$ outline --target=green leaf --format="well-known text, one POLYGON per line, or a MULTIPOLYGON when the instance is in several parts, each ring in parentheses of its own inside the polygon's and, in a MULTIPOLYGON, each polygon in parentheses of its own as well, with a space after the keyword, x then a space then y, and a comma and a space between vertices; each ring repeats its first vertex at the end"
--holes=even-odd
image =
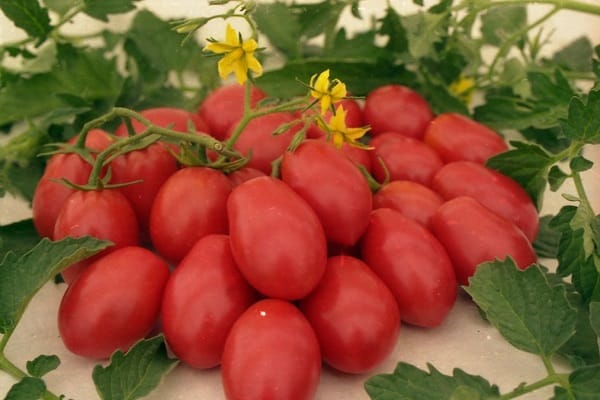
POLYGON ((583 36, 578 38, 559 50, 553 55, 552 60, 555 64, 567 69, 574 71, 589 72, 592 70, 592 62, 593 50, 591 42, 587 36, 583 36))
POLYGON ((380 374, 370 377, 365 383, 365 388, 371 399, 376 400, 402 400, 425 399, 432 400, 459 399, 458 395, 468 393, 470 398, 481 398, 499 396, 498 387, 489 383, 482 377, 468 374, 460 369, 454 369, 452 376, 445 375, 440 372, 431 364, 427 364, 428 372, 401 361, 396 367, 392 374, 380 374), (471 397, 478 393, 480 397, 471 397))
POLYGON ((10 251, 0 262, 0 309, 0 333, 9 335, 13 331, 30 301, 40 288, 54 276, 73 263, 94 255, 108 246, 110 242, 102 241, 89 237, 75 239, 69 238, 54 242, 43 238, 33 249, 19 257, 10 251))
POLYGON ((523 30, 527 24, 527 10, 525 6, 514 5, 516 6, 511 6, 491 8, 481 16, 481 31, 484 42, 499 47, 505 42, 508 37, 523 30))
POLYGON ((576 311, 567 300, 565 288, 561 285, 551 285, 539 266, 534 265, 524 270, 519 270, 513 260, 509 258, 503 261, 486 262, 478 266, 476 272, 465 289, 484 313, 486 317, 514 347, 547 358, 554 354, 575 333, 576 311))
POLYGON ((574 370, 569 376, 570 391, 576 400, 592 400, 597 399, 600 392, 600 365, 593 365, 574 370))
POLYGON ((79 0, 44 0, 44 4, 51 10, 61 15, 67 14, 65 13, 70 10, 79 4, 79 0))
POLYGON ((408 42, 408 47, 410 55, 415 59, 419 59, 425 57, 436 59, 438 51, 435 46, 441 41, 445 34, 448 14, 433 14, 425 12, 418 12, 410 15, 401 16, 402 25, 405 29, 408 42))
POLYGON ((499 171, 515 180, 525 189, 536 205, 538 209, 541 209, 547 178, 549 168, 554 162, 550 155, 537 145, 518 142, 511 142, 514 148, 490 158, 486 163, 488 167, 499 171))
POLYGON ((117 350, 111 357, 110 364, 105 367, 98 365, 94 368, 92 376, 101 400, 134 400, 145 396, 159 385, 164 375, 168 373, 176 364, 178 360, 169 358, 163 336, 159 336, 139 341, 126 353, 117 350))
POLYGON ((24 30, 30 36, 40 38, 45 37, 52 29, 49 16, 47 10, 41 7, 38 0, 0 0, 0 8, 5 15, 18 27, 24 30))
POLYGON ((41 355, 32 360, 27 362, 26 367, 28 373, 34 377, 41 377, 54 370, 60 365, 60 359, 55 355, 41 355))
POLYGON ((589 310, 590 323, 592 328, 596 335, 596 336, 600 337, 600 301, 594 301, 589 304, 589 310))
POLYGON ((568 117, 566 121, 562 123, 563 133, 569 138, 580 141, 585 143, 596 144, 600 143, 600 90, 593 90, 589 93, 586 104, 580 98, 576 97, 570 101, 568 109, 568 117))
POLYGON ((584 232, 582 228, 574 229, 571 224, 578 210, 576 206, 564 206, 554 218, 550 222, 550 227, 561 233, 559 242, 558 253, 558 265, 557 272, 562 276, 567 276, 573 274, 581 264, 585 262, 586 256, 583 243, 584 232))
POLYGON ((562 185, 566 180, 570 176, 562 170, 558 165, 553 165, 550 169, 548 173, 548 181, 550 190, 555 192, 559 190, 562 185))
POLYGON ((574 172, 581 172, 586 171, 592 168, 594 164, 593 162, 587 159, 580 155, 579 155, 572 158, 569 163, 570 169, 574 172))
POLYGON ((297 17, 293 12, 289 5, 279 1, 274 3, 266 4, 262 3, 258 4, 253 16, 260 32, 267 36, 270 44, 289 58, 293 59, 301 57, 301 53, 302 37, 301 39, 302 27, 297 17))
MULTIPOLYGON (((319 3, 309 4, 292 4, 287 6, 298 22, 300 27, 301 36, 301 40, 311 39, 323 33, 323 30, 329 27, 335 27, 339 19, 341 12, 345 9, 346 5, 342 2, 334 2, 326 0, 319 3)), ((297 37, 296 40, 297 42, 300 37, 297 37)))
POLYGON ((386 36, 388 40, 385 46, 385 50, 400 54, 406 53, 408 50, 408 43, 407 34, 402 22, 400 15, 392 8, 388 7, 386 11, 386 15, 381 19, 381 25, 378 34, 386 36))
POLYGON ((136 8, 134 2, 141 0, 84 0, 85 7, 84 12, 91 17, 108 23, 108 16, 112 14, 120 14, 128 12, 136 8))
POLYGON ((558 231, 550 227, 550 222, 554 216, 550 215, 546 215, 539 218, 539 227, 537 236, 533 244, 536 253, 539 258, 555 259, 557 256, 559 243, 561 235, 558 231))
POLYGON ((582 301, 582 296, 568 285, 568 299, 570 303, 577 311, 577 317, 575 334, 560 348, 558 353, 569 360, 574 369, 587 365, 591 365, 600 363, 600 352, 598 339, 598 335, 594 332, 591 319, 592 310, 591 303, 589 306, 582 301))
POLYGON ((17 383, 11 387, 4 400, 37 400, 41 399, 44 394, 46 390, 46 385, 42 379, 34 377, 25 377, 17 383))
POLYGON ((28 220, 19 221, 8 225, 0 226, 0 260, 4 259, 9 250, 19 256, 25 253, 35 246, 39 242, 40 237, 35 228, 32 219, 26 219, 28 220))

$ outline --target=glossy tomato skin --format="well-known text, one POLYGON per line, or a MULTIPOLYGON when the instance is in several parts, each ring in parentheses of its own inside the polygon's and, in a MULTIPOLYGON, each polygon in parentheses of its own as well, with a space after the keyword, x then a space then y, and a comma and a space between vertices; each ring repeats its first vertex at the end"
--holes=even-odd
POLYGON ((110 183, 127 183, 141 181, 118 189, 132 204, 145 239, 149 240, 148 235, 150 213, 155 196, 162 185, 170 176, 178 170, 177 160, 166 150, 162 144, 155 143, 144 149, 130 152, 115 158, 110 164, 112 174, 110 183))
POLYGON ((370 213, 372 209, 372 197, 370 188, 365 178, 352 161, 347 158, 343 152, 331 143, 316 139, 307 139, 292 152, 288 151, 284 154, 281 165, 281 179, 305 200, 315 210, 324 229, 328 241, 348 246, 354 245, 362 235, 368 225, 370 213))
MULTIPOLYGON (((285 152, 291 141, 300 128, 300 124, 296 124, 275 136, 274 133, 278 128, 295 120, 295 116, 291 113, 278 112, 258 117, 248 123, 234 144, 234 149, 242 154, 251 156, 246 166, 257 169, 268 175, 271 174, 272 168, 271 163, 285 152)), ((227 135, 228 139, 233 132, 236 126, 232 126, 227 135)))
POLYGON ((523 232, 512 222, 499 216, 471 197, 461 196, 445 202, 431 219, 431 227, 434 234, 446 249, 452 261, 459 285, 468 285, 468 278, 474 274, 477 266, 483 262, 512 257, 519 268, 524 269, 537 261, 536 255, 531 244, 523 232))
POLYGON ((210 234, 199 240, 174 270, 168 282, 163 295, 161 318, 163 331, 169 347, 178 358, 188 365, 195 368, 210 368, 220 364, 225 339, 234 322, 256 300, 256 293, 239 272, 232 258, 228 235, 210 234))
POLYGON ((232 189, 232 184, 222 172, 206 167, 187 167, 179 170, 173 174, 163 183, 156 196, 150 214, 150 236, 155 249, 169 261, 175 264, 180 261, 200 238, 210 233, 227 233, 228 225, 226 206, 226 201, 232 189))
POLYGON ((228 177, 232 183, 233 187, 237 186, 242 183, 253 178, 266 175, 264 172, 254 168, 248 167, 244 167, 234 171, 229 174, 228 173, 228 177))
POLYGON ((302 313, 292 303, 275 299, 265 299, 259 301, 246 310, 234 324, 226 340, 223 354, 221 375, 226 398, 232 400, 306 400, 313 399, 320 379, 321 357, 318 340, 312 327, 302 313))
POLYGON ((373 196, 373 209, 388 208, 394 209, 400 212, 405 216, 419 223, 425 227, 429 227, 429 222, 431 217, 436 211, 438 207, 442 205, 444 201, 442 197, 430 188, 417 182, 406 180, 394 180, 382 186, 373 196))
POLYGON ((315 288, 324 273, 327 256, 327 248, 325 234, 317 215, 307 202, 282 181, 269 176, 253 178, 236 187, 227 200, 227 209, 229 221, 229 232, 233 257, 241 272, 251 285, 267 297, 294 300, 302 298, 315 288))
POLYGON ((72 283, 79 275, 95 258, 113 251, 121 247, 138 245, 140 241, 139 228, 135 213, 129 201, 118 191, 111 189, 97 191, 77 191, 69 196, 61 209, 56 222, 53 235, 54 239, 58 240, 67 237, 80 237, 89 235, 96 238, 111 241, 114 245, 108 248, 93 258, 76 263, 62 272, 62 276, 67 283, 72 283))
POLYGON ((398 302, 401 319, 409 324, 428 328, 438 326, 445 320, 455 303, 457 295, 457 282, 451 261, 444 247, 427 229, 393 209, 382 208, 373 211, 369 227, 363 238, 361 250, 363 259, 390 288, 398 302))
POLYGON ((335 369, 348 373, 364 373, 370 371, 387 358, 396 345, 401 324, 399 311, 395 298, 384 282, 361 260, 352 256, 342 255, 329 258, 325 274, 318 287, 305 298, 300 301, 299 306, 315 330, 320 344, 323 360, 335 369))
MULTIPOLYGON (((208 125, 211 135, 220 140, 225 139, 229 130, 243 117, 244 109, 244 97, 245 89, 244 85, 232 84, 218 87, 206 96, 198 110, 198 114, 208 125)), ((259 101, 265 98, 266 94, 256 87, 254 85, 251 90, 250 101, 251 107, 256 107, 259 101)))
POLYGON ((134 246, 127 246, 119 249, 98 259, 86 269, 76 281, 68 287, 62 298, 58 315, 58 326, 61 338, 68 349, 75 354, 85 357, 97 359, 106 359, 117 349, 126 351, 136 342, 148 334, 156 322, 159 314, 161 297, 169 275, 169 269, 165 262, 149 250, 134 246))
POLYGON ((435 117, 427 127, 424 137, 425 143, 435 150, 445 162, 464 160, 476 162, 483 164, 489 158, 504 151, 508 148, 503 138, 494 131, 486 126, 468 117, 455 113, 444 113, 435 117))
POLYGON ((539 223, 537 208, 527 193, 517 182, 506 176, 479 163, 468 161, 455 161, 447 164, 439 170, 432 182, 432 188, 446 200, 461 196, 468 196, 472 197, 497 214, 515 223, 525 234, 532 243, 536 239, 539 223))
MULTIPOLYGON (((61 208, 68 196, 76 190, 56 181, 63 178, 73 183, 82 185, 87 183, 93 166, 74 153, 66 154, 54 154, 48 161, 44 173, 36 187, 32 201, 32 215, 34 225, 39 235, 43 237, 53 238, 54 225, 61 208)), ((91 150, 100 151, 111 145, 112 140, 107 132, 99 129, 94 129, 89 131, 86 137, 86 147, 91 150)), ((74 144, 77 139, 77 136, 68 142, 74 144)))
POLYGON ((429 104, 422 96, 413 90, 405 86, 394 84, 380 86, 372 91, 366 96, 363 112, 364 121, 371 127, 371 135, 376 136, 382 133, 391 131, 399 133, 415 139, 422 139, 424 135, 427 124, 432 120, 434 116, 429 104))
POLYGON ((385 132, 374 137, 369 144, 374 148, 369 154, 371 158, 372 170, 373 175, 379 182, 384 181, 386 175, 385 170, 381 164, 382 161, 389 174, 390 180, 410 180, 429 186, 433 177, 438 170, 443 166, 443 162, 434 150, 425 145, 422 141, 393 132, 385 132))

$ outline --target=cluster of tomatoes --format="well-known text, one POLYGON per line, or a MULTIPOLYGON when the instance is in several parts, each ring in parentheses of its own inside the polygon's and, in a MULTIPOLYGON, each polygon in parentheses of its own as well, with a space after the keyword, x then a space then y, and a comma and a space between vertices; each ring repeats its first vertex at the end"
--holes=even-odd
MULTIPOLYGON (((300 126, 292 123, 299 116, 279 111, 251 120, 233 147, 242 154, 252 154, 247 166, 228 174, 209 167, 178 165, 174 145, 157 142, 109 160, 110 184, 140 182, 105 190, 78 190, 60 184, 58 178, 85 185, 92 165, 77 153, 57 154, 50 159, 33 201, 34 224, 41 235, 56 239, 89 235, 112 241, 115 246, 64 271, 63 276, 68 286, 59 309, 59 330, 66 347, 78 355, 106 359, 115 349, 126 349, 151 332, 163 332, 169 348, 183 363, 196 368, 221 367, 224 390, 228 398, 264 398, 305 399, 314 396, 323 362, 345 373, 363 373, 372 369, 390 354, 398 338, 401 323, 432 328, 442 323, 454 305, 459 284, 465 285, 479 263, 510 255, 522 269, 537 260, 531 244, 538 230, 538 211, 524 190, 511 179, 485 166, 486 159, 508 149, 499 135, 469 118, 454 114, 434 115, 422 96, 403 86, 391 85, 373 90, 363 102, 343 99, 347 126, 370 126, 368 149, 343 144, 340 150, 324 139, 325 133, 316 126, 307 131, 307 137, 293 152, 286 150, 300 126), (279 174, 271 176, 273 160, 280 159, 279 174), (289 129, 276 135, 271 134, 286 123, 289 129)), ((243 87, 224 86, 209 95, 195 114, 172 108, 156 108, 140 112, 152 123, 185 132, 190 120, 198 130, 225 141, 242 116, 243 87)), ((128 133, 125 124, 111 134, 98 129, 89 131, 85 146, 98 152, 128 133)), ((265 95, 255 88, 251 97, 254 105, 265 95)), ((133 128, 140 131, 144 127, 133 120, 133 128)))

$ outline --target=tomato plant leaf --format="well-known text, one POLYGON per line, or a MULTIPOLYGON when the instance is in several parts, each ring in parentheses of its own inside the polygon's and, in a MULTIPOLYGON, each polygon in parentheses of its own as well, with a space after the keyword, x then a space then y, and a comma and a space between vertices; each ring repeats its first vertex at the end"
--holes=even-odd
POLYGON ((591 319, 591 307, 586 304, 582 301, 582 297, 571 285, 567 285, 569 303, 577 310, 576 330, 574 335, 559 349, 558 353, 569 361, 574 368, 600 363, 600 344, 598 341, 598 335, 594 332, 591 319))
POLYGON ((84 0, 85 7, 83 12, 93 18, 106 22, 108 22, 108 16, 112 14, 120 14, 128 12, 136 8, 134 3, 141 0, 84 0))
POLYGON ((406 32, 406 36, 408 43, 408 49, 411 56, 415 59, 419 59, 425 57, 436 59, 438 53, 436 50, 435 45, 442 40, 446 32, 447 14, 433 14, 425 12, 418 12, 413 14, 401 16, 402 25, 406 32))
POLYGON ((552 58, 553 63, 572 71, 589 72, 592 70, 593 47, 588 37, 583 36, 578 38, 577 38, 562 48, 555 52, 552 58))
POLYGON ((454 369, 452 376, 444 375, 431 364, 427 365, 428 370, 423 370, 403 362, 399 362, 392 374, 380 374, 370 377, 365 383, 365 388, 371 399, 376 400, 399 400, 422 399, 438 400, 463 397, 452 397, 461 394, 467 394, 473 398, 480 398, 498 396, 499 392, 497 385, 492 385, 482 377, 469 374, 459 369, 454 369))
POLYGON ((491 8, 481 15, 481 31, 484 42, 496 46, 500 46, 507 40, 510 35, 517 34, 525 28, 527 24, 527 10, 525 6, 517 5, 499 8, 491 8))
POLYGON ((550 222, 554 216, 550 215, 544 215, 539 218, 539 226, 538 233, 534 242, 533 246, 538 257, 541 258, 556 259, 558 252, 558 246, 561 235, 558 231, 550 227, 550 222))
POLYGON ((485 314, 487 318, 512 345, 521 350, 547 357, 552 355, 575 333, 576 311, 568 302, 564 285, 551 285, 539 266, 534 265, 524 270, 519 270, 511 258, 501 261, 487 262, 479 265, 475 274, 469 279, 469 285, 465 289, 485 314))
POLYGON ((589 306, 590 321, 592 329, 599 338, 600 336, 600 301, 592 301, 589 306))
POLYGON ((495 169, 517 181, 527 192, 534 202, 539 210, 542 206, 544 192, 546 188, 547 177, 549 168, 554 162, 551 156, 538 145, 520 142, 511 142, 514 148, 510 150, 503 152, 489 159, 486 164, 490 168, 495 169))
POLYGON ((116 351, 111 357, 110 364, 104 367, 98 364, 94 369, 92 376, 98 392, 102 400, 134 400, 145 396, 159 384, 164 376, 176 365, 177 360, 168 357, 167 351, 163 336, 159 335, 152 338, 139 341, 128 352, 116 351))
POLYGON ((19 221, 8 225, 0 226, 0 260, 4 258, 7 252, 11 251, 19 256, 25 253, 35 246, 39 242, 40 237, 35 228, 32 219, 26 219, 28 220, 19 221))
POLYGON ((403 25, 399 14, 392 8, 388 7, 385 15, 381 20, 381 26, 378 33, 387 37, 388 40, 385 46, 386 50, 396 53, 400 55, 408 52, 408 41, 406 31, 403 25))
POLYGON ((0 309, 0 333, 7 335, 13 331, 30 301, 40 288, 54 276, 73 263, 94 255, 108 246, 108 242, 89 237, 73 239, 69 238, 54 242, 44 238, 28 252, 19 257, 12 252, 8 252, 0 262, 0 309))
POLYGON ((25 377, 12 386, 4 399, 5 400, 37 400, 41 399, 44 394, 46 390, 46 386, 45 382, 41 379, 36 377, 25 377))
POLYGON ((573 98, 569 103, 567 120, 561 124, 565 135, 569 138, 580 141, 585 143, 596 144, 600 143, 600 90, 590 90, 586 103, 578 97, 573 98))
POLYGON ((289 5, 279 1, 268 4, 258 4, 253 16, 260 31, 267 36, 270 44, 290 59, 295 59, 301 57, 302 43, 302 28, 297 16, 292 11, 289 5))
POLYGON ((587 399, 591 400, 597 398, 600 391, 600 365, 592 365, 576 369, 570 373, 569 377, 570 389, 570 394, 576 399, 587 399))
POLYGON ((26 365, 27 371, 31 376, 36 377, 41 377, 50 372, 56 369, 60 364, 60 359, 55 355, 40 355, 33 360, 27 361, 26 365))
POLYGON ((295 4, 287 5, 295 16, 300 27, 301 39, 306 40, 313 38, 323 33, 323 28, 327 29, 330 27, 336 27, 339 18, 341 13, 347 6, 342 2, 334 2, 326 0, 319 3, 309 4, 295 4))
POLYGON ((46 36, 52 29, 47 9, 43 8, 37 0, 0 0, 0 8, 5 15, 18 27, 22 29, 29 35, 33 37, 42 38, 46 36))
POLYGON ((44 4, 48 7, 48 9, 57 13, 60 15, 63 15, 77 5, 77 0, 44 0, 44 4))

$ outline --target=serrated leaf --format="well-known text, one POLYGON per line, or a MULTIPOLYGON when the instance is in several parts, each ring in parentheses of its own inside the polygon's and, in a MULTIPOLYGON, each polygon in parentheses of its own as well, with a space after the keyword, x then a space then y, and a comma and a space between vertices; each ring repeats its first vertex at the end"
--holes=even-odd
POLYGON ((46 385, 43 380, 33 377, 25 377, 17 383, 13 385, 7 394, 4 400, 37 400, 41 399, 44 394, 46 390, 46 385))
POLYGON ((584 157, 579 155, 572 158, 569 163, 570 169, 574 172, 581 172, 586 171, 592 168, 594 164, 594 162, 585 158, 584 157))
POLYGON ((381 24, 378 34, 386 36, 388 40, 385 46, 385 50, 401 54, 408 51, 408 43, 407 34, 405 28, 403 27, 400 15, 392 8, 388 6, 385 16, 380 20, 381 24))
POLYGON ((502 45, 508 37, 516 33, 523 31, 527 24, 527 10, 525 6, 516 5, 511 6, 491 8, 481 15, 481 31, 484 42, 496 46, 502 45))
POLYGON ((108 246, 109 242, 103 241, 89 237, 73 239, 69 238, 54 242, 43 238, 33 249, 19 257, 11 252, 7 253, 0 263, 0 310, 0 333, 9 335, 13 331, 30 301, 40 288, 54 276, 73 263, 94 255, 108 246))
POLYGON ((545 215, 539 218, 539 226, 538 233, 534 242, 533 246, 538 258, 544 258, 553 259, 557 256, 559 241, 560 241, 561 233, 550 227, 550 222, 553 217, 552 215, 545 215))
POLYGON ((600 143, 600 90, 591 90, 585 103, 580 98, 576 97, 570 101, 568 109, 568 118, 561 124, 564 134, 569 138, 580 141, 585 143, 596 144, 600 143))
POLYGON ((110 364, 105 367, 98 365, 94 368, 92 377, 101 400, 134 400, 145 396, 159 384, 164 376, 176 365, 177 360, 169 358, 163 336, 159 336, 139 341, 128 352, 116 351, 111 357, 110 364))
POLYGON ((569 175, 563 171, 558 165, 553 165, 550 169, 548 173, 548 182, 550 190, 554 192, 558 191, 567 178, 569 178, 569 175))
POLYGON ((324 29, 331 27, 335 27, 340 17, 341 12, 347 7, 343 2, 334 2, 326 0, 319 3, 309 4, 310 3, 301 4, 293 4, 287 6, 295 17, 299 24, 301 36, 296 39, 307 40, 322 34, 324 29))
POLYGON ((45 37, 52 29, 47 9, 43 8, 37 0, 0 0, 0 8, 5 15, 18 27, 24 30, 30 36, 40 38, 45 37))
POLYGON ((588 72, 592 70, 592 62, 593 50, 591 42, 587 36, 584 36, 577 38, 562 48, 555 52, 551 60, 556 64, 562 67, 573 71, 588 72))
POLYGON ((26 219, 28 220, 19 221, 11 224, 0 226, 0 260, 4 259, 5 255, 10 251, 19 256, 25 253, 35 246, 39 242, 40 237, 35 228, 32 219, 26 219))
POLYGON ((459 369, 455 369, 452 376, 445 375, 440 372, 431 364, 427 365, 428 371, 420 369, 407 363, 399 362, 392 374, 380 374, 370 377, 365 383, 366 390, 372 400, 406 400, 421 399, 436 400, 449 399, 460 393, 479 394, 481 398, 499 396, 498 387, 491 384, 482 377, 469 374, 459 369))
POLYGON ((585 262, 586 256, 583 249, 584 245, 584 233, 583 229, 574 229, 571 224, 577 212, 578 208, 574 206, 564 206, 554 218, 550 222, 550 227, 561 233, 559 242, 558 253, 558 265, 557 272, 562 276, 567 276, 573 274, 577 270, 578 266, 585 262))
POLYGON ((497 170, 515 180, 524 188, 538 208, 541 209, 547 178, 549 168, 554 162, 551 156, 543 150, 540 146, 519 142, 512 142, 513 149, 503 152, 487 160, 486 165, 490 168, 497 170))
POLYGON ((48 373, 56 369, 60 364, 60 359, 55 355, 40 355, 33 360, 27 361, 26 365, 27 371, 31 376, 36 377, 42 377, 48 373))
POLYGON ((425 12, 418 12, 410 15, 401 16, 401 21, 406 33, 406 37, 408 41, 408 49, 411 56, 415 59, 419 59, 425 57, 436 59, 438 51, 434 46, 441 41, 446 32, 445 30, 448 16, 445 14, 433 14, 425 12))
POLYGON ((576 333, 559 349, 559 354, 568 359, 574 369, 587 365, 591 365, 600 363, 600 352, 599 348, 598 335, 594 332, 591 320, 592 309, 591 304, 589 306, 582 302, 582 296, 576 292, 574 288, 568 288, 568 298, 570 303, 577 311, 576 333))
POLYGON ((291 8, 287 4, 278 1, 270 4, 258 4, 253 16, 257 24, 259 31, 267 36, 270 44, 291 59, 298 58, 301 56, 301 38, 302 28, 297 16, 293 13, 291 8))
POLYGON ((128 12, 135 9, 136 7, 134 3, 141 0, 84 0, 85 7, 83 12, 91 17, 108 23, 108 16, 112 14, 120 14, 128 12))
POLYGON ((548 357, 554 354, 575 333, 576 311, 567 300, 565 288, 559 285, 551 285, 539 266, 534 265, 520 271, 512 259, 508 258, 503 261, 481 263, 465 289, 485 314, 487 318, 513 346, 524 351, 548 357))

